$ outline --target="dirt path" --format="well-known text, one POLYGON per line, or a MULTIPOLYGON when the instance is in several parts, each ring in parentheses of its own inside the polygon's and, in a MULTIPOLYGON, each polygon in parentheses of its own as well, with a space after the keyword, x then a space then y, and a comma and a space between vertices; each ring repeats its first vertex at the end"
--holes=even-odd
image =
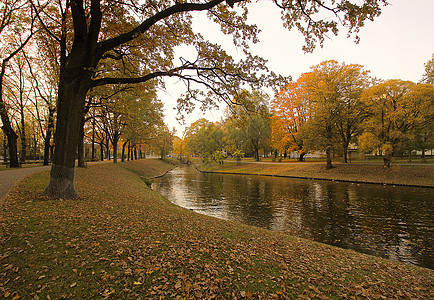
POLYGON ((25 177, 31 174, 42 171, 47 170, 51 167, 48 166, 42 166, 40 167, 22 168, 0 171, 0 206, 11 188, 16 182, 25 177))

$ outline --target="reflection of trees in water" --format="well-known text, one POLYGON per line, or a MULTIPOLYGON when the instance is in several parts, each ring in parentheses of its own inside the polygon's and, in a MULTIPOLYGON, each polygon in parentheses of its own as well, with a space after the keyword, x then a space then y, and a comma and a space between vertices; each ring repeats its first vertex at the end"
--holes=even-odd
POLYGON ((273 221, 273 215, 271 210, 270 195, 270 186, 269 182, 262 180, 258 177, 246 176, 223 176, 225 179, 225 195, 234 195, 232 196, 225 197, 225 203, 233 209, 233 214, 237 216, 237 220, 244 223, 264 228, 271 229, 271 225, 273 221))
POLYGON ((185 207, 202 210, 203 213, 291 234, 363 252, 398 260, 402 260, 434 268, 432 253, 433 242, 432 238, 434 209, 432 204, 433 190, 371 185, 363 185, 331 182, 255 176, 204 174, 183 168, 168 181, 154 184, 161 188, 171 190, 172 197, 177 197, 181 199, 173 202, 185 207))

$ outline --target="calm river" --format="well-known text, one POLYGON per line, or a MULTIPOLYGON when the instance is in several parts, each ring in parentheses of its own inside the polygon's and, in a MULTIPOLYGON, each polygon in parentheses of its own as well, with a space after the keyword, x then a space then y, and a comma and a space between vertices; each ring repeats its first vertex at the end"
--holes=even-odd
POLYGON ((155 180, 152 187, 177 205, 208 215, 290 234, 337 246, 394 260, 401 261, 434 269, 434 256, 433 252, 434 240, 434 189, 345 183, 259 176, 204 174, 197 171, 192 167, 178 167, 163 177, 155 180))

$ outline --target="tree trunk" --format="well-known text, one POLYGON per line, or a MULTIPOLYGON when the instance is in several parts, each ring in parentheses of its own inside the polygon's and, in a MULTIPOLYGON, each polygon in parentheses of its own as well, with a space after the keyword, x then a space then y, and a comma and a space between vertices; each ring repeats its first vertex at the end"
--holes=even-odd
POLYGON ((100 160, 103 161, 104 161, 104 147, 103 142, 101 142, 99 143, 100 149, 100 160))
POLYGON ((127 140, 123 143, 122 148, 121 161, 124 162, 125 160, 125 149, 128 142, 128 140, 127 140))
POLYGON ((50 151, 50 138, 46 136, 46 139, 44 141, 44 158, 43 165, 45 166, 49 165, 50 151))
POLYGON ((44 145, 44 160, 43 165, 48 165, 50 160, 50 149, 51 139, 54 128, 54 114, 55 110, 51 108, 49 109, 48 122, 48 123, 45 136, 44 145))
POLYGON ((127 161, 130 161, 131 150, 131 146, 129 141, 128 143, 128 144, 127 153, 128 151, 127 157, 127 161))
POLYGON ((391 166, 391 156, 387 155, 383 155, 383 167, 386 168, 390 168, 391 166))
POLYGON ((117 147, 118 141, 116 137, 113 140, 112 145, 113 143, 113 163, 117 163, 117 159, 118 145, 117 147))
MULTIPOLYGON (((18 136, 13 129, 4 103, 0 97, 0 113, 3 126, 2 127, 4 133, 7 138, 8 143, 9 155, 10 167, 16 168, 20 167, 18 156, 18 149, 17 144, 18 136)), ((0 90, 0 95, 2 92, 0 88, 0 90)))
POLYGON ((344 142, 342 146, 343 146, 343 163, 348 163, 348 150, 349 146, 348 143, 344 142))
POLYGON ((332 169, 333 167, 331 157, 331 147, 329 144, 326 148, 326 169, 332 169))
POLYGON ((305 155, 306 153, 305 152, 301 152, 300 154, 299 152, 299 156, 298 161, 303 162, 304 160, 305 155))
POLYGON ((78 157, 77 167, 81 168, 85 168, 85 162, 84 143, 84 124, 85 122, 84 117, 83 115, 81 122, 81 126, 79 130, 79 137, 77 149, 77 159, 78 157))
POLYGON ((21 129, 20 134, 21 144, 20 159, 21 163, 24 163, 26 161, 27 151, 27 142, 26 135, 25 124, 24 109, 22 105, 22 101, 21 100, 20 112, 21 116, 20 121, 21 125, 21 129))
POLYGON ((91 156, 91 160, 94 161, 95 161, 95 118, 93 118, 92 121, 92 140, 91 144, 92 144, 91 156))
POLYGON ((55 146, 49 184, 45 191, 46 194, 56 198, 75 199, 80 198, 74 187, 75 165, 75 156, 78 143, 84 110, 85 98, 90 86, 91 71, 87 70, 80 65, 81 57, 71 57, 68 61, 67 68, 61 69, 58 93, 58 105, 56 129, 54 137, 55 146))
POLYGON ((110 160, 110 141, 108 133, 106 133, 105 148, 106 146, 106 159, 109 160, 110 160))
POLYGON ((259 162, 260 161, 259 156, 259 150, 260 149, 256 148, 254 150, 254 155, 255 161, 259 162))
POLYGON ((7 144, 7 140, 6 136, 4 136, 3 145, 3 152, 4 150, 3 156, 4 162, 7 166, 8 160, 7 151, 8 147, 7 144))
POLYGON ((16 168, 20 167, 20 165, 18 155, 18 149, 17 145, 18 135, 13 131, 8 135, 7 136, 9 152, 9 158, 10 164, 8 165, 12 168, 16 168))

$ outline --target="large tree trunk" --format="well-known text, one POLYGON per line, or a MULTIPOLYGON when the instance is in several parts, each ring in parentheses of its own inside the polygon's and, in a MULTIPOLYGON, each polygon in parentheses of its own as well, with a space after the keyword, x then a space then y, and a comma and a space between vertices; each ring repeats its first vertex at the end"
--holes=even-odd
MULTIPOLYGON (((56 129, 54 137, 55 148, 53 157, 49 184, 45 191, 46 194, 56 198, 75 199, 80 197, 75 189, 74 182, 75 171, 74 169, 76 152, 84 110, 85 98, 90 86, 90 72, 79 65, 73 65, 80 62, 71 57, 68 68, 61 70, 58 94, 58 105, 56 129)), ((80 60, 81 56, 75 59, 80 60)))

